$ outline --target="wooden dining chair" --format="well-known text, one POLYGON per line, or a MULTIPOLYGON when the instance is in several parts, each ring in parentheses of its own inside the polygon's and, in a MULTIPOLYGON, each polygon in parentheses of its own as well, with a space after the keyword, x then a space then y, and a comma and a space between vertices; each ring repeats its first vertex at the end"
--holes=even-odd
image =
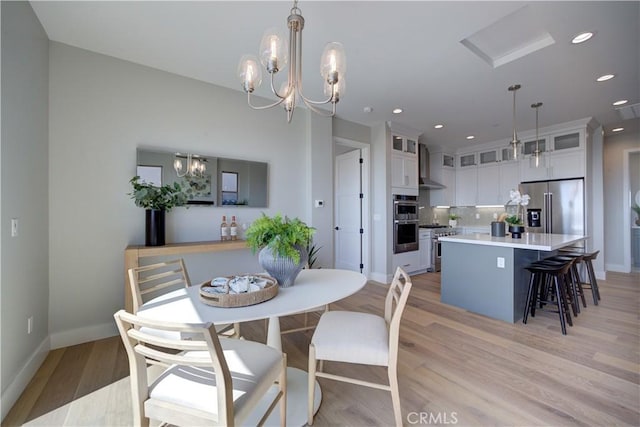
POLYGON ((133 425, 138 426, 148 426, 151 419, 166 424, 185 426, 207 425, 230 426, 243 424, 262 425, 278 404, 280 408, 280 426, 286 426, 286 355, 271 347, 252 341, 218 337, 215 328, 211 323, 199 324, 188 324, 146 319, 122 310, 113 314, 129 360, 133 415, 133 425), (148 379, 147 364, 159 361, 167 367, 153 380, 148 379), (151 330, 164 332, 159 335, 146 332, 151 330))
MULTIPOLYGON (((136 314, 145 301, 181 287, 187 287, 191 286, 189 276, 185 266, 184 260, 180 258, 175 260, 161 262, 153 264, 129 269, 128 271, 133 303, 133 313, 136 314)), ((235 338, 240 338, 240 327, 238 322, 234 324, 216 325, 217 334, 235 338)))
POLYGON ((309 347, 308 404, 308 424, 313 425, 315 383, 316 377, 320 377, 390 391, 392 401, 396 426, 402 426, 402 419, 397 374, 399 335, 400 322, 412 285, 410 277, 398 266, 386 296, 384 310, 384 317, 368 313, 345 311, 329 311, 322 315, 314 333, 309 347), (388 373, 388 385, 323 372, 323 361, 330 361, 381 366, 386 366, 388 373))

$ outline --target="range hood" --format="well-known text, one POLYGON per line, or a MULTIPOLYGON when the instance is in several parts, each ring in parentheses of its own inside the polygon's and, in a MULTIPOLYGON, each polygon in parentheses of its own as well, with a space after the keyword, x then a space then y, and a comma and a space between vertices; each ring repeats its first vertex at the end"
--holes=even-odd
POLYGON ((419 188, 428 189, 442 189, 447 187, 435 181, 430 178, 429 155, 427 148, 424 144, 418 144, 419 164, 419 188))

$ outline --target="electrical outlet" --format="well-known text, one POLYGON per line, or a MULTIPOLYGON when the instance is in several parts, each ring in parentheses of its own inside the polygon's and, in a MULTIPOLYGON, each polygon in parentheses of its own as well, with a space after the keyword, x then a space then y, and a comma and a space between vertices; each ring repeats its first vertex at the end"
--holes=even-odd
POLYGON ((493 214, 493 219, 496 220, 498 219, 498 214, 499 213, 495 212, 493 214))
POLYGON ((30 334, 32 333, 33 329, 33 316, 29 316, 27 320, 27 333, 30 334))
POLYGON ((504 269, 505 267, 505 258, 503 257, 497 257, 497 267, 500 268, 504 269))
POLYGON ((322 200, 315 200, 315 207, 318 208, 323 207, 324 205, 324 201, 322 200))
POLYGON ((480 214, 478 213, 475 214, 475 219, 478 220, 480 219, 480 214))

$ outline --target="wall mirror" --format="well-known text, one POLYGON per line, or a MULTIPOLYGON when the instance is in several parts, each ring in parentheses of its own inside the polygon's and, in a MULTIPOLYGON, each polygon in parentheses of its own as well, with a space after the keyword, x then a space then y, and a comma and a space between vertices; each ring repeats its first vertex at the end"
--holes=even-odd
POLYGON ((267 185, 268 181, 268 163, 233 159, 183 152, 177 153, 138 147, 136 174, 140 176, 142 181, 159 186, 178 182, 183 188, 189 198, 188 205, 217 206, 228 205, 267 208, 268 204, 267 185))

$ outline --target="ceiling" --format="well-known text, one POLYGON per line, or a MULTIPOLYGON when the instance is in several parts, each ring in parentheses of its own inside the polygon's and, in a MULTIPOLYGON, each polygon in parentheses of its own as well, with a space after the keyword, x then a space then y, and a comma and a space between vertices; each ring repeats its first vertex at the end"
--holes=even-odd
MULTIPOLYGON (((367 125, 393 120, 421 131, 427 143, 455 148, 509 138, 513 130, 512 95, 506 88, 515 83, 523 85, 516 95, 518 131, 535 128, 535 112, 529 105, 540 101, 540 127, 593 116, 608 132, 623 121, 611 103, 626 98, 629 105, 640 103, 640 1, 503 2, 367 1, 301 1, 298 5, 306 21, 303 36, 305 96, 315 99, 323 98, 318 62, 324 45, 330 41, 342 41, 347 55, 346 91, 338 105, 337 117, 367 125), (532 38, 539 45, 549 45, 515 59, 518 50, 532 38), (584 31, 596 32, 592 39, 579 45, 570 44, 573 36, 584 31), (597 84, 596 78, 604 74, 616 74, 614 79, 597 84), (395 106, 405 110, 397 115, 390 113, 395 106), (433 129, 440 122, 445 128, 433 129), (465 137, 475 135, 472 143, 465 137), (482 57, 473 51, 483 50, 482 57)), ((52 40, 237 90, 239 97, 245 97, 235 73, 239 59, 245 53, 256 54, 263 33, 267 28, 277 26, 286 31, 286 19, 293 3, 280 1, 162 1, 158 2, 32 1, 33 9, 52 40)), ((255 92, 268 98, 267 83, 255 92)), ((625 122, 637 133, 637 119, 625 122)))

